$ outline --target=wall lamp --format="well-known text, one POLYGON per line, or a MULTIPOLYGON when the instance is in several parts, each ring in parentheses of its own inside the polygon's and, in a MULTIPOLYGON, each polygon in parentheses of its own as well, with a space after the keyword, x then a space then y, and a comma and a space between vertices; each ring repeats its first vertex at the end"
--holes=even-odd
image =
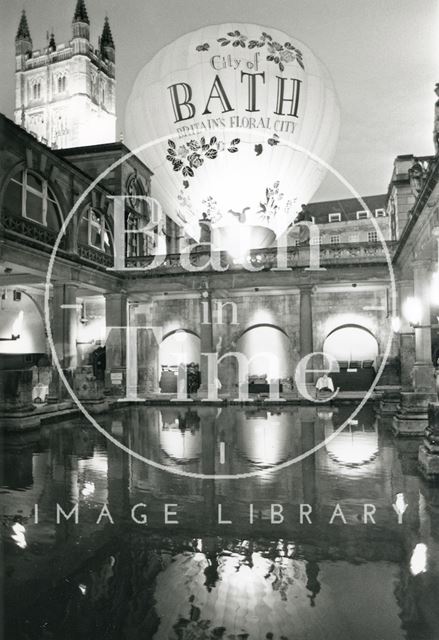
MULTIPOLYGON (((439 329, 439 324, 421 324, 423 315, 423 307, 422 302, 416 295, 407 297, 402 306, 402 313, 406 321, 415 329, 439 329)), ((439 271, 432 274, 430 290, 430 300, 432 305, 439 306, 439 271)), ((398 316, 392 316, 392 328, 394 332, 400 332, 401 320, 398 316)))

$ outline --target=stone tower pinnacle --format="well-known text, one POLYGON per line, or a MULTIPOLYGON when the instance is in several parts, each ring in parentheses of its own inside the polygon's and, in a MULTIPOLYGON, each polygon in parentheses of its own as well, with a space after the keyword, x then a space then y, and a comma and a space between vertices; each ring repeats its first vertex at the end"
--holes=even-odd
POLYGON ((21 16, 17 33, 15 40, 16 50, 16 55, 23 55, 32 52, 32 41, 28 25, 26 14, 24 8, 21 15, 21 16))
POLYGON ((111 31, 108 17, 106 15, 104 23, 102 34, 100 40, 100 48, 102 57, 105 58, 114 63, 115 59, 115 47, 114 42, 111 31))
POLYGON ((74 14, 72 23, 73 31, 73 38, 83 38, 89 40, 90 34, 90 23, 85 4, 84 0, 77 0, 74 14))

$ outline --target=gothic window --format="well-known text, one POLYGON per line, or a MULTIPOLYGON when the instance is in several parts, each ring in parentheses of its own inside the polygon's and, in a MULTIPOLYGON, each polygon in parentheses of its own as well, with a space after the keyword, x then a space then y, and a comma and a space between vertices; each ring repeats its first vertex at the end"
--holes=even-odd
POLYGON ((78 239, 81 244, 85 244, 95 248, 108 254, 111 254, 110 235, 108 226, 103 213, 91 207, 89 207, 83 214, 80 225, 78 239))
POLYGON ((16 215, 20 215, 40 224, 55 229, 59 229, 62 218, 59 205, 55 197, 46 180, 32 172, 25 170, 18 175, 11 178, 5 192, 3 207, 7 214, 16 215))
POLYGON ((66 88, 66 77, 64 76, 60 76, 57 80, 57 87, 58 93, 60 93, 65 92, 66 88))

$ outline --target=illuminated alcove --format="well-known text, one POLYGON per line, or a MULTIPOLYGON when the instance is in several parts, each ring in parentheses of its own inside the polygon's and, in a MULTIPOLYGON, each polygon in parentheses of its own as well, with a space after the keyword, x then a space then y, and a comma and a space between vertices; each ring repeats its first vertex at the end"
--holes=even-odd
POLYGON ((370 331, 359 325, 343 325, 333 330, 327 337, 324 342, 323 351, 332 356, 339 362, 350 362, 355 361, 360 362, 367 361, 371 361, 375 362, 379 352, 378 342, 374 336, 370 331))
POLYGON ((267 324, 259 324, 244 331, 237 343, 237 351, 243 354, 249 361, 249 376, 266 376, 267 380, 284 378, 290 375, 288 358, 290 350, 290 344, 287 335, 279 328, 273 325, 267 324))
POLYGON ((181 363, 188 364, 193 362, 200 364, 200 340, 198 336, 191 332, 180 329, 172 332, 165 336, 159 347, 159 362, 160 366, 172 367, 176 367, 181 363))

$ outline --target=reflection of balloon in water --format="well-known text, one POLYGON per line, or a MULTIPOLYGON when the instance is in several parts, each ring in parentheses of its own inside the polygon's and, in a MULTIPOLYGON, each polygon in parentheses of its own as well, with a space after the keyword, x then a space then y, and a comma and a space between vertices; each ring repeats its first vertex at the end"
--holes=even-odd
POLYGON ((302 203, 308 202, 324 177, 323 168, 304 153, 290 148, 285 141, 298 145, 326 161, 331 159, 338 135, 339 113, 334 87, 326 69, 306 45, 282 32, 250 24, 225 24, 202 28, 183 36, 160 51, 139 73, 127 104, 125 129, 128 144, 133 148, 165 136, 170 139, 143 151, 139 154, 154 173, 153 193, 169 215, 196 237, 199 232, 198 221, 205 212, 215 226, 244 225, 256 227, 257 243, 272 241, 273 236, 261 234, 261 225, 280 233, 294 219, 302 203))

